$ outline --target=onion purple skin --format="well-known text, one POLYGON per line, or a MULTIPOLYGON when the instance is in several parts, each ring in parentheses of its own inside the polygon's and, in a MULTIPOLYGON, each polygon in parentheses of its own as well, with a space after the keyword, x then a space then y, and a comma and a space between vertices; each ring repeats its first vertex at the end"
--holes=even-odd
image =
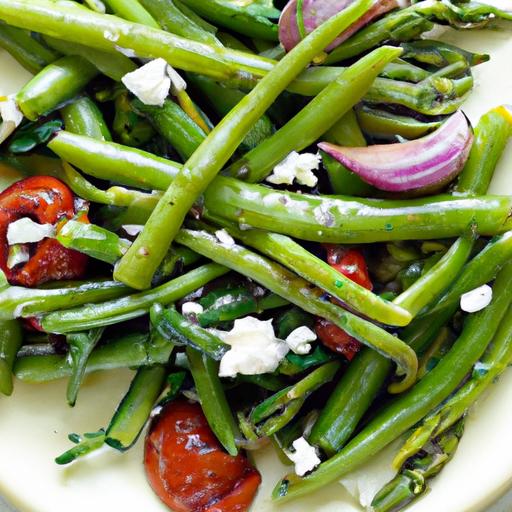
MULTIPOLYGON (((303 0, 303 9, 304 27, 307 34, 313 31, 324 22, 350 5, 355 0, 303 0)), ((302 39, 299 31, 297 17, 297 0, 290 0, 287 4, 282 12, 279 22, 279 38, 281 43, 287 52, 297 45, 302 39)), ((351 26, 344 31, 325 51, 330 52, 367 24, 389 11, 399 7, 399 0, 374 0, 373 6, 368 10, 366 14, 351 26)))
POLYGON ((440 190, 460 174, 468 158, 473 140, 473 133, 469 122, 462 111, 458 111, 434 132, 422 138, 407 142, 383 145, 375 145, 362 148, 336 146, 326 142, 318 144, 319 148, 326 152, 366 182, 383 191, 399 193, 411 193, 415 195, 425 195, 440 190))

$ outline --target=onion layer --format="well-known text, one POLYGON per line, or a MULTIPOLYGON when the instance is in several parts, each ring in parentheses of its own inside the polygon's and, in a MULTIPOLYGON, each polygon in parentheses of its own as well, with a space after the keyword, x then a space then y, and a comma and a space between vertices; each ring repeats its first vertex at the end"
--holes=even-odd
MULTIPOLYGON (((282 12, 279 22, 279 39, 284 48, 289 51, 301 41, 303 37, 313 31, 324 22, 350 5, 355 0, 302 0, 302 14, 298 13, 298 0, 290 0, 282 12), (303 34, 302 32, 300 27, 303 27, 303 34)), ((374 19, 393 9, 409 5, 409 0, 374 0, 373 4, 366 14, 345 31, 328 47, 326 51, 331 51, 352 35, 374 19)))
POLYGON ((384 145, 375 145, 362 148, 336 146, 325 142, 317 145, 323 150, 365 181, 381 190, 393 192, 431 192, 447 184, 461 172, 469 155, 473 139, 471 126, 463 113, 459 111, 452 116, 436 131, 422 138, 407 142, 384 145))

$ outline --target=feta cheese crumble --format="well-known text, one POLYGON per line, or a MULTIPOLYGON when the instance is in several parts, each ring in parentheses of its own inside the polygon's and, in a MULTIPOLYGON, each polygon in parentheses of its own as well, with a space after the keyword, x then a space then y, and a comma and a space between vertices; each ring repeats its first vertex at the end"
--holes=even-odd
POLYGON ((218 241, 222 244, 229 247, 233 247, 235 245, 235 241, 229 234, 226 230, 222 229, 215 232, 215 235, 218 241))
POLYGON ((133 224, 129 224, 127 225, 123 225, 122 228, 128 235, 133 236, 137 236, 142 231, 144 227, 143 225, 133 224))
POLYGON ((22 113, 19 109, 13 97, 9 95, 9 97, 0 98, 0 116, 2 121, 0 125, 0 144, 7 139, 21 123, 24 117, 22 113))
POLYGON ((231 349, 225 353, 220 362, 219 377, 233 377, 238 374, 255 375, 267 373, 275 371, 279 364, 289 351, 288 345, 283 341, 276 338, 271 320, 265 321, 249 316, 244 318, 235 320, 233 330, 226 332, 220 331, 216 332, 226 344, 230 345, 231 349))
POLYGON ((300 185, 304 185, 309 187, 313 187, 317 184, 318 179, 312 171, 319 169, 321 158, 320 154, 306 153, 300 154, 294 150, 280 163, 274 169, 271 175, 266 178, 266 181, 275 184, 286 184, 291 185, 295 179, 300 185))
POLYGON ((191 315, 197 315, 202 314, 204 310, 200 303, 193 302, 185 302, 182 306, 181 313, 186 316, 191 315))
POLYGON ((158 58, 147 63, 136 70, 127 74, 122 77, 123 84, 141 101, 147 105, 151 105, 162 106, 171 89, 174 95, 186 88, 186 83, 176 71, 162 58, 158 58))
POLYGON ((299 476, 303 476, 316 467, 322 462, 318 456, 316 449, 308 443, 304 437, 300 437, 293 442, 292 445, 295 451, 293 452, 287 452, 288 457, 295 465, 295 473, 299 476))
POLYGON ((7 240, 9 245, 13 245, 27 243, 35 243, 47 238, 54 237, 56 232, 55 227, 51 224, 39 224, 26 217, 22 218, 9 224, 7 232, 7 240))
POLYGON ((460 306, 463 311, 470 313, 474 313, 479 311, 485 308, 489 305, 491 301, 493 296, 491 287, 487 285, 483 285, 462 295, 460 299, 460 306))
POLYGON ((316 334, 311 329, 306 326, 301 326, 293 331, 289 334, 285 341, 291 350, 296 354, 303 355, 308 354, 311 350, 311 345, 309 342, 315 341, 317 338, 316 334))

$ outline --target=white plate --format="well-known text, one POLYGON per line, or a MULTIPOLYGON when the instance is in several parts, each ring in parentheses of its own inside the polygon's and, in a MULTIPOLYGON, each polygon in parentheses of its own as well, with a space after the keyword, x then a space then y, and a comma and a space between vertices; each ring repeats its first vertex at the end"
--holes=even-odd
MULTIPOLYGON (((72 410, 65 405, 65 382, 56 382, 36 386, 16 382, 14 395, 10 399, 0 396, 0 492, 21 512, 81 512, 119 510, 126 512, 163 512, 167 510, 155 497, 146 483, 142 466, 142 442, 123 456, 111 450, 63 469, 53 464, 54 457, 69 448, 67 433, 93 431, 107 424, 114 408, 127 388, 131 375, 128 370, 89 376, 80 394, 77 406, 72 410)), ((408 510, 412 512, 472 512, 483 511, 512 484, 512 437, 509 432, 512 421, 512 372, 509 371, 470 415, 466 431, 455 458, 433 483, 432 491, 408 510)), ((474 123, 487 109, 502 103, 512 103, 512 32, 486 31, 462 33, 449 32, 444 39, 458 44, 467 49, 492 54, 492 61, 475 69, 476 88, 464 109, 474 123)), ((339 484, 334 484, 307 498, 278 508, 271 505, 269 498, 271 487, 285 471, 267 451, 258 458, 258 465, 265 479, 253 509, 258 512, 360 512, 360 508, 339 484)), ((15 92, 29 77, 4 54, 0 52, 0 95, 15 92)), ((501 163, 493 184, 492 193, 512 194, 512 144, 501 163)))

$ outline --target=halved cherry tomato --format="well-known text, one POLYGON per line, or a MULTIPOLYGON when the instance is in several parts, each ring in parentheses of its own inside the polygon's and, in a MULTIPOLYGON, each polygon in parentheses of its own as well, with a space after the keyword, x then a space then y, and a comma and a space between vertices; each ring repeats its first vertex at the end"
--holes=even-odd
POLYGON ((351 336, 345 331, 329 321, 318 317, 315 326, 315 331, 320 341, 329 349, 344 356, 349 362, 359 352, 361 345, 356 339, 351 336))
POLYGON ((327 251, 327 262, 339 272, 358 284, 372 291, 373 287, 369 274, 367 265, 363 255, 358 249, 346 249, 341 246, 332 244, 324 244, 327 251))
POLYGON ((260 474, 243 455, 231 456, 224 451, 211 430, 199 405, 180 400, 168 404, 153 421, 146 439, 144 460, 147 477, 151 486, 160 499, 175 512, 243 512, 249 509, 261 481, 260 474))
POLYGON ((8 281, 12 284, 30 287, 49 281, 78 278, 84 275, 88 258, 81 253, 65 248, 54 239, 45 239, 33 245, 29 261, 11 269, 7 267, 9 248, 7 241, 7 232, 9 224, 23 217, 28 217, 41 224, 55 224, 61 219, 71 219, 75 213, 74 195, 68 187, 57 179, 47 176, 35 176, 16 182, 0 194, 0 268, 6 275, 8 281))
MULTIPOLYGON (((362 253, 355 249, 347 249, 341 246, 332 244, 324 244, 327 251, 327 262, 340 273, 360 285, 370 290, 373 288, 370 278, 366 262, 362 253)), ((358 341, 336 325, 322 318, 318 318, 315 327, 316 334, 322 343, 330 349, 345 356, 350 362, 360 349, 361 345, 358 341)))

